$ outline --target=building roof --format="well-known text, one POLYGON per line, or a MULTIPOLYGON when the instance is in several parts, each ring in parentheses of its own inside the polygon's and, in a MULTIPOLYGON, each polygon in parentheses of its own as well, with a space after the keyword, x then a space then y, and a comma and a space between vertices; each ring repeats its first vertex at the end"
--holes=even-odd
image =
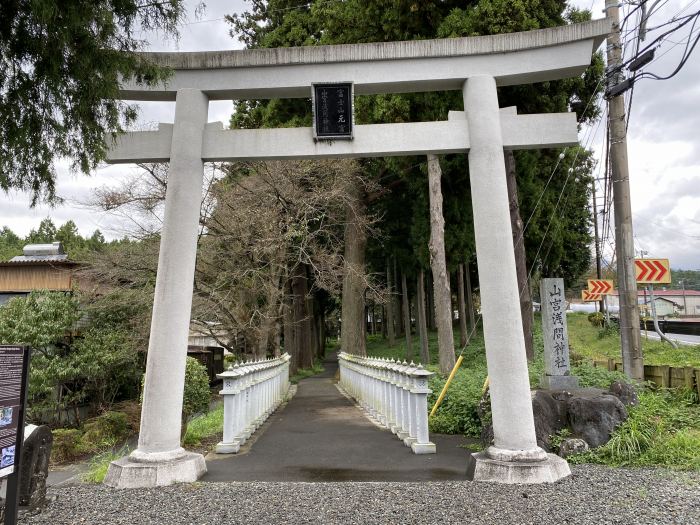
POLYGON ((0 266, 13 266, 18 264, 23 265, 39 265, 47 263, 63 263, 76 264, 68 260, 68 256, 65 252, 61 242, 55 242, 43 244, 29 244, 23 247, 23 255, 13 257, 10 261, 4 261, 0 262, 0 266))

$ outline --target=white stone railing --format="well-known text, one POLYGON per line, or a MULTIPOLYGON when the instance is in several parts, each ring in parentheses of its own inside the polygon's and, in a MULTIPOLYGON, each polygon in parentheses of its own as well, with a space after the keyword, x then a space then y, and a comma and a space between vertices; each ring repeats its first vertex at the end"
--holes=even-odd
POLYGON ((340 371, 340 379, 339 386, 346 394, 355 399, 371 419, 389 429, 417 454, 436 453, 436 446, 429 441, 427 395, 432 392, 428 387, 428 378, 434 374, 426 370, 420 365, 381 358, 363 357, 341 352, 338 356, 340 371))
POLYGON ((289 354, 285 354, 280 357, 230 366, 226 371, 216 376, 223 379, 223 389, 219 392, 224 398, 223 440, 216 447, 216 452, 221 454, 236 453, 245 442, 281 403, 289 388, 289 354))

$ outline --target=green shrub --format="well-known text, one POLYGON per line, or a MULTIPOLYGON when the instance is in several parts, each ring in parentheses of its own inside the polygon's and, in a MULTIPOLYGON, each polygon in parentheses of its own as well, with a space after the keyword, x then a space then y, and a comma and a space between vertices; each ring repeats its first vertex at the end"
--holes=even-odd
POLYGON ((603 314, 599 312, 595 312, 590 314, 587 316, 588 321, 594 326, 597 327, 603 327, 605 322, 605 318, 603 314))
POLYGON ((84 454, 81 448, 81 438, 82 432, 78 429, 68 429, 60 428, 52 431, 53 439, 53 443, 51 453, 51 462, 59 464, 72 461, 84 454))
MULTIPOLYGON (((463 368, 458 371, 443 401, 435 414, 430 420, 430 431, 436 433, 455 434, 459 433, 475 437, 480 435, 482 426, 478 411, 482 388, 486 375, 486 367, 475 367, 470 369, 463 368)), ((429 397, 429 409, 433 406, 445 383, 446 379, 436 374, 430 378, 429 383, 432 393, 429 397)))
POLYGON ((94 453, 99 452, 116 445, 126 439, 131 434, 130 430, 129 419, 126 413, 110 411, 99 416, 87 421, 84 425, 80 446, 81 450, 87 453, 94 453))
POLYGON ((630 380, 624 373, 617 371, 610 371, 605 368, 595 367, 589 363, 584 361, 571 366, 571 374, 578 377, 580 387, 586 387, 609 388, 612 382, 617 381, 628 383, 630 380))
POLYGON ((195 414, 208 411, 211 394, 209 386, 209 381, 206 367, 194 358, 188 356, 186 359, 185 380, 183 400, 183 418, 188 418, 195 414))

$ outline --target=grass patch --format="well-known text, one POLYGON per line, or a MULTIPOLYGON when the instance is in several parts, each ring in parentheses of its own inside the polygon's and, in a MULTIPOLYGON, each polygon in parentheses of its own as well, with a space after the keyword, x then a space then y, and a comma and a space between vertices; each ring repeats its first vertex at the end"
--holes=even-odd
MULTIPOLYGON (((620 337, 617 331, 593 326, 587 319, 588 314, 583 313, 567 314, 568 329, 571 351, 579 356, 593 360, 602 360, 610 358, 621 360, 620 337)), ((650 365, 665 365, 677 367, 683 367, 687 366, 700 367, 700 353, 697 346, 680 345, 676 351, 667 343, 644 338, 642 333, 642 343, 644 359, 644 363, 650 365)), ((538 318, 535 324, 539 324, 538 318)))
POLYGON ((629 418, 616 430, 608 443, 594 450, 566 458, 575 463, 596 463, 614 466, 633 466, 638 467, 662 465, 666 467, 683 470, 700 470, 700 407, 691 392, 685 391, 663 390, 651 391, 647 390, 640 393, 640 405, 629 408, 629 418))
POLYGON ((300 380, 317 375, 323 372, 325 369, 321 361, 316 359, 312 368, 302 368, 298 369, 296 374, 290 376, 290 382, 293 384, 297 384, 300 380))
MULTIPOLYGON (((639 406, 629 408, 630 418, 614 432, 610 442, 592 451, 567 458, 573 463, 598 463, 613 466, 662 466, 682 470, 700 470, 700 407, 692 392, 641 389, 639 406)), ((482 423, 478 414, 482 386, 487 373, 483 335, 479 329, 464 351, 464 361, 436 415, 430 419, 430 432, 462 434, 475 437, 480 435, 482 423)), ((578 376, 581 386, 607 389, 614 380, 628 381, 622 373, 592 366, 590 361, 611 358, 620 359, 620 340, 617 332, 593 326, 588 320, 586 314, 567 315, 572 352, 572 374, 578 376)), ((695 347, 683 347, 676 351, 666 344, 649 340, 644 342, 645 363, 678 366, 700 366, 700 354, 695 347)), ((367 346, 367 355, 404 360, 406 356, 405 339, 397 337, 396 344, 393 348, 380 336, 369 336, 367 346)), ((429 333, 430 364, 425 367, 436 374, 430 378, 429 408, 433 405, 446 380, 438 371, 437 333, 429 333)), ((531 387, 537 388, 544 369, 541 323, 537 314, 534 325, 534 339, 535 359, 529 366, 531 387)), ((419 344, 418 337, 413 337, 413 360, 417 359, 419 344)), ((458 344, 458 332, 454 336, 458 344)))
POLYGON ((90 461, 88 471, 83 474, 82 478, 85 482, 98 484, 103 482, 108 470, 109 464, 114 461, 128 454, 129 450, 128 447, 124 447, 119 450, 109 450, 93 457, 90 461))
POLYGON ((185 435, 183 439, 183 444, 187 446, 195 446, 201 444, 202 440, 206 438, 217 434, 223 432, 223 426, 224 408, 222 403, 212 410, 204 414, 198 416, 189 421, 185 435))

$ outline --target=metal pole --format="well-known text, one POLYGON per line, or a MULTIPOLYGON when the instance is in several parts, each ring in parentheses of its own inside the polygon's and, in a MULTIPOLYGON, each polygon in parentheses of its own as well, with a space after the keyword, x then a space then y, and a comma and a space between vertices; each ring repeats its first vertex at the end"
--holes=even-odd
MULTIPOLYGON (((620 307, 619 311, 623 370, 630 378, 643 381, 643 361, 641 345, 639 313, 634 265, 634 247, 626 138, 626 122, 623 96, 619 95, 610 98, 608 102, 608 112, 610 136, 610 156, 613 186, 613 198, 614 202, 618 280, 620 307)), ((619 0, 606 0, 606 13, 613 23, 607 42, 608 80, 610 87, 618 84, 622 79, 622 45, 620 39, 619 0)))
MULTIPOLYGON (((593 211, 594 233, 595 246, 596 268, 596 274, 598 280, 602 279, 601 259, 600 252, 600 246, 597 213, 596 190, 596 181, 592 180, 592 205, 593 211)), ((604 308, 603 299, 601 299, 598 304, 599 311, 602 313, 604 308)))
POLYGON ((681 280, 683 294, 684 312, 684 317, 688 315, 687 308, 687 303, 685 289, 685 280, 681 280))
POLYGON ((677 349, 677 345, 662 332, 659 326, 657 314, 656 309, 655 300, 653 292, 653 285, 649 285, 648 290, 649 288, 651 306, 654 326, 656 332, 662 340, 667 342, 675 349, 677 349))

